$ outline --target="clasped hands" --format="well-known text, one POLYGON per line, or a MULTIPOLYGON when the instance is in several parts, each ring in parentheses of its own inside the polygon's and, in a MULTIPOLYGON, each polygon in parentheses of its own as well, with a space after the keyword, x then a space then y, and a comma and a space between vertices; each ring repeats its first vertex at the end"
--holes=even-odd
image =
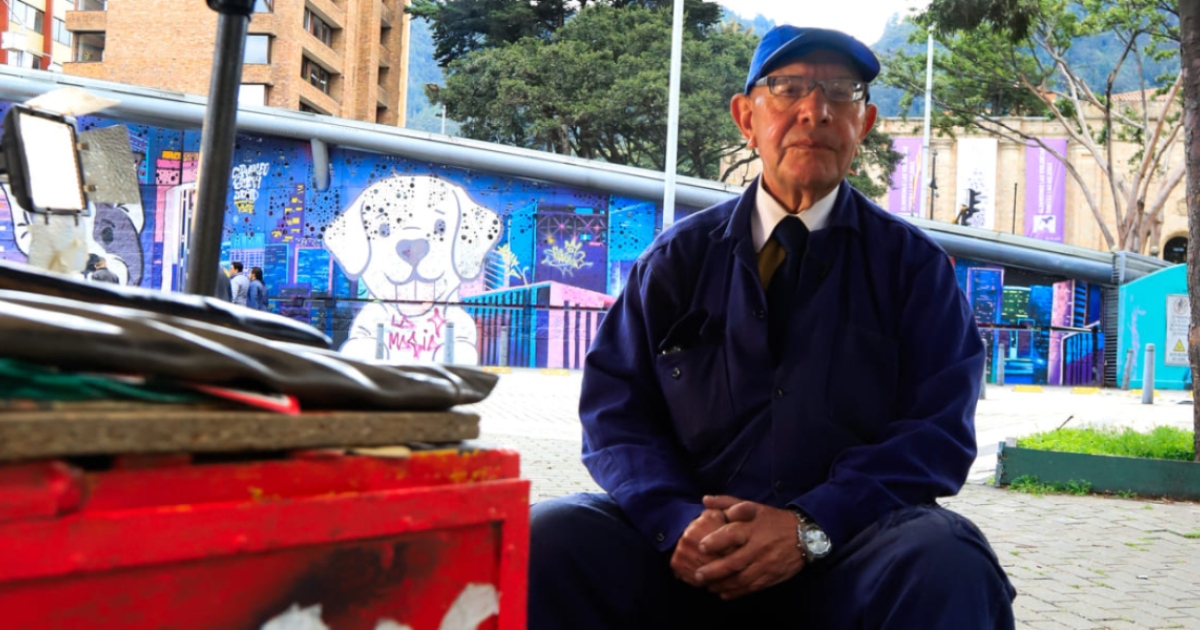
POLYGON ((707 589, 727 601, 761 590, 790 579, 804 567, 804 557, 797 545, 797 519, 791 511, 723 495, 703 497, 705 511, 688 525, 678 542, 670 563, 676 576, 690 585, 707 589))

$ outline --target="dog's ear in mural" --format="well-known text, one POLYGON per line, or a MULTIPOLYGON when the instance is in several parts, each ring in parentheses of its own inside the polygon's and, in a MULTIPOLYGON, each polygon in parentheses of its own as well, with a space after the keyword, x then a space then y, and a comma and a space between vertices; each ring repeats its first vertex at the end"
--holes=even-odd
POLYGON ((371 258, 370 249, 371 244, 367 235, 362 215, 362 207, 369 190, 362 193, 359 197, 326 227, 323 238, 325 247, 334 257, 345 275, 351 279, 357 280, 367 268, 371 258))
POLYGON ((453 262, 460 277, 465 280, 476 279, 482 271, 486 256, 500 238, 501 224, 499 217, 495 212, 474 202, 463 189, 453 186, 460 210, 460 219, 458 233, 454 239, 453 262))
POLYGON ((7 184, 2 184, 0 188, 0 194, 4 195, 11 217, 13 239, 19 252, 28 258, 31 238, 29 223, 31 217, 21 206, 16 203, 15 198, 10 192, 7 184))
POLYGON ((141 284, 143 269, 143 252, 140 240, 140 228, 134 217, 144 218, 140 204, 129 205, 96 204, 92 234, 94 244, 99 248, 89 246, 89 251, 106 257, 109 268, 122 280, 122 284, 137 286, 141 284), (123 274, 120 266, 125 268, 123 274))

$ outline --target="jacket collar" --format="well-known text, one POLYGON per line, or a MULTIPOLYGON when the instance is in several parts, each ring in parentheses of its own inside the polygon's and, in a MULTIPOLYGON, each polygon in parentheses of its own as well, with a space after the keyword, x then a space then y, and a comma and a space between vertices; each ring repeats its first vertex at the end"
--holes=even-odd
MULTIPOLYGON (((722 230, 719 226, 711 235, 715 238, 733 239, 736 241, 748 243, 752 254, 754 249, 751 227, 751 221, 756 209, 756 198, 761 176, 759 176, 749 185, 737 200, 729 220, 722 230)), ((857 193, 847 181, 843 180, 839 188, 833 208, 828 217, 826 229, 844 227, 858 232, 860 205, 857 193)))

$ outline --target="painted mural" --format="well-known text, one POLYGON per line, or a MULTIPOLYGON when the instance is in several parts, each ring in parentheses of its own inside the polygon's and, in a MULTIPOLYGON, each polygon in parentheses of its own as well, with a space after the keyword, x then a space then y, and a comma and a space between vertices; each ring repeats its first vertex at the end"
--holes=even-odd
POLYGON ((969 301, 988 348, 988 381, 995 382, 1002 355, 1005 383, 1012 384, 1087 385, 1099 382, 1105 337, 1100 328, 1102 298, 1100 285, 985 264, 965 259, 956 259, 955 266, 959 284, 969 301))
MULTIPOLYGON (((661 210, 655 202, 339 148, 331 149, 329 187, 317 191, 308 142, 238 135, 221 248, 222 260, 263 268, 272 310, 325 331, 341 351, 365 358, 380 356, 391 361, 579 368, 604 315, 622 289, 632 265, 661 229, 661 210)), ((1098 331, 1100 287, 958 259, 957 275, 990 346, 989 371, 1004 350, 1006 381, 1013 383, 1079 384, 1092 382, 1094 361, 1104 344, 1098 331)), ((123 284, 182 291, 192 209, 195 203, 200 132, 129 124, 142 204, 97 207, 88 229, 88 251, 105 257, 123 284)), ((0 194, 0 257, 24 262, 29 250, 29 217, 0 194)), ((81 129, 113 124, 101 118, 82 117, 81 129)), ((680 207, 678 217, 697 210, 680 207)))
MULTIPOLYGON (((632 264, 660 230, 662 216, 657 203, 351 150, 333 149, 330 154, 330 186, 315 190, 311 152, 308 142, 238 135, 221 250, 224 264, 234 260, 263 269, 273 311, 311 324, 331 336, 340 350, 356 356, 410 362, 442 362, 578 368, 604 314, 621 290, 632 264)), ((104 256, 123 284, 182 291, 192 210, 195 203, 200 131, 128 124, 142 199, 141 205, 97 207, 87 229, 89 252, 104 256)), ((0 257, 25 262, 29 251, 29 215, 0 194, 0 257)), ((81 117, 80 130, 114 124, 99 117, 81 117)))

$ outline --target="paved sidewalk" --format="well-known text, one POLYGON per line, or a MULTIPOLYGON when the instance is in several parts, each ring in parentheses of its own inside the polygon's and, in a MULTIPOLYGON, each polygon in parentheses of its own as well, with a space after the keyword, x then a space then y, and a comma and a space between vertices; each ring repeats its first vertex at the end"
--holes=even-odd
MULTIPOLYGON (((1004 439, 1057 427, 1070 418, 1068 426, 1111 425, 1144 428, 1162 424, 1191 428, 1192 408, 1182 392, 1161 392, 1154 405, 1142 405, 1139 396, 1127 392, 1073 393, 1068 389, 1048 389, 1037 394, 990 386, 987 400, 980 402, 977 425, 981 453, 968 484, 958 496, 942 502, 974 520, 988 536, 1020 594, 1015 604, 1019 628, 1184 628, 1200 630, 1200 505, 1097 497, 1053 496, 1037 497, 998 489, 982 484, 994 472, 996 444, 1004 439)), ((513 448, 522 454, 522 474, 533 482, 532 500, 597 489, 579 461, 580 437, 577 408, 581 374, 549 375, 536 370, 516 370, 503 376, 491 398, 467 408, 482 415, 482 443, 513 448)))

